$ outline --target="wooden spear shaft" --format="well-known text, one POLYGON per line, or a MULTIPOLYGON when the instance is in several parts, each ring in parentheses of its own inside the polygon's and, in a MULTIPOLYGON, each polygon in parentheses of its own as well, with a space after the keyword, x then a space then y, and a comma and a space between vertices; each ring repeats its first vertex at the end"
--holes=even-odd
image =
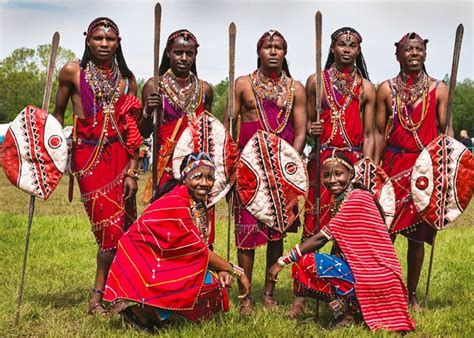
MULTIPOLYGON (((30 236, 35 205, 35 195, 30 195, 28 222, 25 243, 25 249, 19 289, 15 318, 14 322, 17 327, 19 324, 20 314, 20 310, 22 302, 25 277, 27 262, 29 247, 30 236)), ((60 36, 58 32, 55 32, 52 39, 49 63, 47 75, 42 106, 42 110, 47 111, 49 106, 51 96, 54 71, 57 53, 59 45, 60 36)))
MULTIPOLYGON (((321 61, 322 35, 322 15, 320 11, 317 11, 315 18, 316 42, 316 72, 315 95, 315 121, 320 121, 322 92, 322 81, 321 77, 322 67, 321 61)), ((314 196, 315 200, 314 213, 314 220, 313 229, 316 230, 319 225, 320 219, 320 176, 321 178, 320 169, 320 161, 321 139, 320 135, 315 137, 315 156, 316 168, 315 179, 314 196)))
MULTIPOLYGON (((232 138, 233 134, 233 124, 234 102, 234 92, 235 70, 235 52, 236 30, 236 26, 234 22, 231 22, 229 26, 229 69, 228 98, 227 113, 229 124, 229 132, 232 138)), ((227 260, 231 259, 230 258, 230 239, 231 229, 232 201, 232 194, 228 203, 228 213, 227 242, 227 260)))
MULTIPOLYGON (((163 109, 159 110, 158 108, 153 111, 153 151, 152 156, 153 160, 152 167, 152 202, 157 194, 158 186, 158 181, 157 164, 159 151, 161 147, 161 144, 158 144, 158 129, 160 128, 162 120, 163 109)), ((153 92, 156 93, 159 91, 159 57, 160 41, 161 19, 161 6, 158 1, 155 6, 155 17, 154 36, 153 81, 153 92)))

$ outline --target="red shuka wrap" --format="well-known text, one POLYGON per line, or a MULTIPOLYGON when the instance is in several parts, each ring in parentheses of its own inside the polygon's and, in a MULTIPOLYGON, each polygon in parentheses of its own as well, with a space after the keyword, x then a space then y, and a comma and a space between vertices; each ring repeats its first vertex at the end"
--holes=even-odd
MULTIPOLYGON (((414 133, 403 128, 399 121, 395 107, 391 107, 394 113, 393 118, 393 123, 389 132, 388 139, 388 147, 381 166, 390 177, 395 191, 396 203, 396 208, 395 217, 390 228, 390 232, 395 233, 402 231, 402 234, 415 241, 432 243, 432 238, 435 230, 430 227, 426 222, 424 222, 417 212, 411 196, 411 171, 421 151, 434 139, 438 136, 437 119, 436 89, 438 85, 438 81, 435 86, 428 94, 428 98, 426 115, 420 127, 416 132, 418 138, 422 144, 421 148, 416 142, 414 133)), ((413 121, 420 121, 422 112, 422 101, 413 110, 410 116, 413 121)), ((396 95, 395 89, 391 84, 392 98, 396 95)))
POLYGON ((150 306, 177 311, 177 313, 192 319, 203 317, 202 313, 203 307, 199 305, 203 299, 207 299, 207 307, 216 310, 227 309, 227 295, 225 289, 221 291, 218 284, 211 287, 203 285, 208 265, 209 249, 203 241, 191 215, 191 199, 186 185, 177 185, 174 189, 160 198, 150 205, 122 237, 114 260, 110 268, 104 295, 106 301, 130 300, 150 306), (193 312, 200 312, 199 316, 193 312), (213 304, 218 306, 209 306, 213 304))
MULTIPOLYGON (((321 119, 324 120, 323 127, 323 131, 321 135, 321 147, 320 164, 316 163, 314 150, 310 155, 307 169, 310 182, 307 201, 305 207, 307 211, 305 215, 305 223, 303 233, 303 238, 307 238, 315 234, 330 221, 332 204, 331 194, 322 184, 320 188, 320 220, 319 225, 316 229, 314 223, 315 201, 314 192, 316 181, 316 172, 317 166, 322 164, 327 157, 331 155, 333 150, 337 149, 345 155, 354 163, 362 158, 363 127, 362 114, 360 110, 360 101, 359 97, 361 84, 357 84, 353 94, 355 94, 340 120, 336 120, 336 125, 331 118, 333 113, 326 99, 322 103, 321 119), (337 128, 333 135, 333 128, 337 128)), ((328 87, 330 83, 328 70, 323 70, 324 85, 328 87)), ((338 101, 341 105, 345 102, 341 94, 338 101)), ((331 89, 326 87, 326 92, 331 89)))
POLYGON ((115 112, 107 115, 101 110, 96 115, 76 120, 74 133, 77 137, 77 142, 73 145, 72 154, 72 170, 78 179, 82 200, 92 225, 92 229, 101 250, 106 251, 115 249, 124 229, 134 221, 136 217, 135 199, 123 202, 123 179, 129 164, 130 155, 139 147, 142 141, 136 122, 136 117, 142 106, 136 97, 128 95, 122 95, 115 105, 115 112))
MULTIPOLYGON (((336 215, 325 228, 329 229, 329 235, 333 236, 352 272, 355 280, 355 293, 365 321, 371 330, 375 331, 381 329, 396 331, 410 331, 415 329, 415 324, 409 316, 407 290, 403 281, 402 270, 391 241, 385 224, 376 206, 372 195, 367 191, 358 189, 352 192, 336 215)), ((301 283, 310 289, 320 293, 330 293, 329 288, 330 280, 318 277, 315 273, 315 269, 308 265, 307 261, 310 257, 314 266, 314 253, 307 253, 293 266, 293 275, 296 283, 301 283)), ((341 286, 341 280, 337 280, 335 284, 341 286)))

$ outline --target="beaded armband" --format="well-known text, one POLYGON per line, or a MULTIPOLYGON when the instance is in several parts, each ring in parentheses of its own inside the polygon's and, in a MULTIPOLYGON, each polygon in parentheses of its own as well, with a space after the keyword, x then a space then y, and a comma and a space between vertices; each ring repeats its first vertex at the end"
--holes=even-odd
POLYGON ((290 252, 283 256, 278 259, 277 263, 281 266, 286 267, 288 264, 296 262, 301 258, 302 254, 298 244, 294 248, 290 250, 290 252))
POLYGON ((232 275, 234 277, 238 279, 240 279, 244 273, 244 271, 241 267, 237 266, 236 266, 230 262, 229 263, 231 267, 228 271, 228 273, 232 275))

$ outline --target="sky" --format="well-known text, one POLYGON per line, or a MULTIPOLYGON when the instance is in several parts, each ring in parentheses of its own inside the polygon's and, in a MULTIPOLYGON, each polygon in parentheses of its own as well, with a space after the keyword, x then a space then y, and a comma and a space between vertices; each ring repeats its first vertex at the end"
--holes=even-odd
MULTIPOLYGON (((464 36, 457 79, 474 78, 473 31, 474 1, 415 1, 362 1, 348 0, 344 1, 238 0, 165 0, 160 2, 162 7, 160 54, 169 34, 178 29, 187 28, 196 35, 200 45, 197 60, 198 74, 200 78, 216 84, 228 76, 228 25, 233 21, 237 26, 235 72, 237 76, 248 74, 256 68, 256 44, 260 36, 269 29, 279 30, 288 42, 288 60, 292 76, 304 83, 309 75, 315 72, 315 14, 317 10, 322 11, 323 23, 323 65, 328 53, 331 33, 340 27, 351 26, 363 36, 362 49, 372 82, 378 83, 397 74, 400 68, 394 56, 395 44, 405 33, 415 31, 428 40, 426 68, 431 76, 442 79, 451 69, 455 32, 459 22, 464 24, 464 36)), ((122 38, 122 46, 127 63, 138 78, 148 79, 153 73, 153 33, 155 1, 112 1, 108 0, 82 1, 14 1, 0 0, 0 60, 9 55, 14 49, 22 47, 34 48, 41 44, 50 43, 53 33, 57 30, 61 35, 60 45, 73 51, 78 57, 82 56, 84 45, 83 33, 94 18, 107 15, 118 24, 122 38)))

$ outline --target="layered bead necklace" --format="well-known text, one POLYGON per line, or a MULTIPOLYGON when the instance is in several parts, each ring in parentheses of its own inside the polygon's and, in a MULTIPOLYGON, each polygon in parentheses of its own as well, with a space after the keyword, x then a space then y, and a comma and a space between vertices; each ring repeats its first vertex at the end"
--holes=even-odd
POLYGON ((326 101, 331 111, 331 115, 332 129, 331 134, 325 144, 329 145, 339 131, 348 147, 352 147, 353 146, 345 129, 345 116, 346 110, 349 106, 353 98, 358 96, 355 92, 358 85, 362 83, 363 78, 356 66, 351 73, 340 72, 333 63, 327 72, 324 72, 328 75, 323 77, 323 86, 325 93, 326 101), (342 95, 342 100, 337 98, 342 95), (338 94, 335 91, 337 90, 338 94))
POLYGON ((257 102, 259 108, 257 112, 266 130, 272 133, 277 134, 281 133, 284 129, 289 119, 294 98, 294 87, 295 83, 293 79, 288 83, 286 74, 283 70, 279 78, 272 79, 266 76, 258 69, 249 76, 250 80, 257 102), (272 102, 280 107, 277 117, 279 120, 283 114, 283 118, 277 122, 277 127, 273 128, 269 123, 267 115, 264 110, 265 104, 265 100, 272 102), (278 104, 281 97, 285 97, 282 106, 278 104))
POLYGON ((85 71, 85 77, 87 82, 93 93, 94 101, 93 105, 94 113, 94 120, 93 125, 96 126, 97 104, 104 110, 104 114, 113 113, 115 105, 120 97, 121 74, 116 60, 115 59, 110 68, 100 67, 90 61, 87 65, 85 71))
POLYGON ((331 218, 334 218, 337 213, 342 207, 347 199, 350 195, 353 190, 353 186, 351 182, 346 190, 340 194, 334 197, 334 204, 332 208, 331 209, 331 218))
POLYGON ((397 93, 396 98, 396 105, 398 116, 400 123, 405 130, 412 132, 417 131, 422 124, 427 114, 427 101, 430 83, 428 75, 424 72, 422 72, 420 77, 411 85, 405 74, 401 73, 395 78, 395 84, 397 93), (422 109, 420 119, 416 122, 412 120, 411 115, 416 103, 422 97, 422 109))
POLYGON ((199 103, 198 101, 200 93, 199 79, 191 72, 189 74, 187 78, 180 78, 175 75, 170 68, 163 76, 161 80, 161 88, 163 88, 173 107, 189 114, 194 112, 195 105, 199 103))
POLYGON ((197 202, 191 199, 191 214, 193 221, 195 225, 198 229, 201 237, 204 243, 208 245, 209 238, 210 234, 210 230, 207 209, 204 201, 197 202))

